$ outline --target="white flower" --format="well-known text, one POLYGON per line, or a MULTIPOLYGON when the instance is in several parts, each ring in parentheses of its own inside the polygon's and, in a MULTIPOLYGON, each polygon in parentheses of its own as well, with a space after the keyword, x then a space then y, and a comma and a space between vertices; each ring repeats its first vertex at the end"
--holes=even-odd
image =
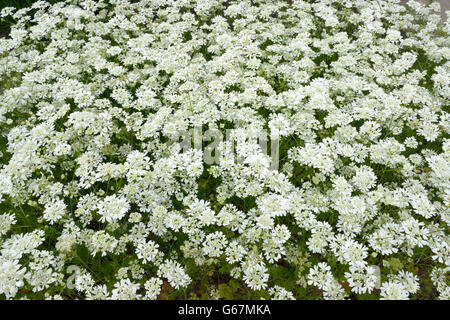
POLYGON ((113 300, 133 300, 138 299, 142 296, 136 292, 140 289, 140 284, 134 283, 131 282, 130 279, 121 279, 120 282, 116 282, 114 285, 110 299, 113 300))
POLYGON ((13 225, 17 222, 15 218, 15 215, 11 213, 5 213, 0 215, 0 236, 7 234, 11 227, 13 225))
POLYGON ((317 286, 319 289, 326 290, 331 287, 334 280, 333 274, 331 272, 331 267, 325 263, 321 262, 313 267, 314 268, 311 268, 308 274, 308 284, 311 285, 317 286))
POLYGON ((278 286, 273 286, 275 287, 269 288, 269 292, 274 300, 295 300, 293 294, 282 287, 278 286))
POLYGON ((227 244, 227 241, 225 236, 222 232, 218 231, 207 235, 203 243, 203 253, 212 257, 219 257, 223 252, 223 250, 227 244))
POLYGON ((48 221, 51 225, 60 220, 66 213, 66 204, 61 200, 56 200, 54 201, 53 201, 47 205, 44 211, 44 216, 43 214, 44 219, 48 221))
POLYGON ((141 242, 137 245, 136 252, 137 255, 139 259, 141 259, 144 263, 151 262, 157 257, 159 252, 158 249, 159 245, 154 242, 150 240, 146 242, 141 242))
POLYGON ((184 269, 178 262, 171 260, 165 260, 159 267, 158 276, 163 277, 167 279, 171 286, 177 289, 181 287, 186 287, 191 282, 191 278, 186 274, 184 269))
POLYGON ((105 199, 98 204, 98 211, 101 217, 100 218, 100 222, 107 222, 111 223, 118 220, 122 219, 129 210, 130 207, 128 202, 125 198, 121 197, 117 197, 116 195, 112 195, 104 198, 105 199))
POLYGON ((376 181, 376 177, 371 168, 366 166, 362 166, 356 170, 356 174, 353 178, 352 180, 356 187, 360 189, 361 191, 366 192, 375 186, 376 181))
POLYGON ((316 286, 326 299, 346 299, 351 288, 351 298, 373 292, 382 278, 381 299, 405 299, 414 294, 422 298, 423 281, 430 277, 440 299, 448 298, 447 268, 450 263, 448 228, 450 220, 450 115, 447 108, 450 97, 449 25, 439 21, 437 4, 427 5, 419 1, 307 1, 244 1, 234 0, 160 1, 101 1, 86 0, 51 3, 39 1, 24 9, 3 8, 0 18, 15 21, 0 43, 0 298, 55 299, 70 297, 60 292, 70 266, 81 268, 74 285, 82 299, 157 299, 165 280, 176 289, 187 288, 205 267, 229 271, 229 275, 252 290, 267 290, 273 299, 293 299, 276 271, 280 265, 299 274, 298 284, 316 286), (417 275, 394 266, 397 258, 405 267, 418 259, 430 264, 417 275), (394 263, 379 276, 369 264, 382 265, 383 261, 394 263))
POLYGON ((155 300, 161 291, 161 287, 163 283, 161 279, 154 277, 152 278, 151 278, 145 282, 144 287, 146 291, 144 298, 150 300, 155 300))
POLYGON ((371 266, 350 266, 350 272, 346 272, 345 275, 346 278, 352 291, 358 294, 362 294, 370 292, 378 285, 379 280, 378 276, 375 271, 375 268, 371 266))
POLYGON ((14 298, 18 291, 24 284, 24 280, 26 269, 21 265, 20 265, 18 260, 7 260, 0 257, 0 294, 4 294, 8 298, 14 298))

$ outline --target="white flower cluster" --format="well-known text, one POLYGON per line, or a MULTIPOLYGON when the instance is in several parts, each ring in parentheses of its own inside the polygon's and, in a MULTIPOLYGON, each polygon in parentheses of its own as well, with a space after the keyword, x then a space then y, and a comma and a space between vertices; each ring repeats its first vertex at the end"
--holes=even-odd
POLYGON ((52 5, 40 0, 25 10, 2 9, 0 16, 15 19, 9 35, 0 41, 0 298, 157 299, 166 283, 175 290, 194 287, 196 268, 216 264, 253 290, 264 290, 274 299, 301 298, 301 287, 313 286, 327 299, 342 299, 371 293, 382 299, 408 299, 419 293, 422 282, 432 283, 440 299, 449 299, 450 237, 450 61, 449 22, 441 22, 437 3, 428 6, 413 0, 404 5, 398 0, 371 1, 361 0, 281 1, 251 0, 69 0, 52 5), (203 162, 201 146, 181 153, 176 134, 198 128, 234 129, 233 141, 216 143, 223 161, 208 165, 203 162), (262 129, 278 139, 280 170, 272 170, 267 158, 247 136, 262 129), (301 284, 286 288, 273 276, 277 266, 288 266, 297 278, 292 281, 301 284), (226 150, 234 144, 241 161, 229 160, 226 150), (72 283, 67 268, 73 264, 81 270, 72 283), (296 263, 299 253, 307 250, 309 262, 296 263))

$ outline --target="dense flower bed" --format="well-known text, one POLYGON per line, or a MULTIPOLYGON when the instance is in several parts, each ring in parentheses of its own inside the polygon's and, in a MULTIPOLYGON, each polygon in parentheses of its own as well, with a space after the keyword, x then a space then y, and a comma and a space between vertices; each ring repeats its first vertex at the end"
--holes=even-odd
POLYGON ((27 10, 2 9, 0 17, 15 21, 8 36, 0 39, 0 298, 99 299, 211 298, 280 299, 408 299, 450 298, 450 208, 449 23, 440 23, 439 5, 411 1, 405 6, 395 0, 247 1, 201 0, 73 1, 50 5, 40 0, 27 10), (264 150, 252 135, 266 131, 269 150, 264 150), (231 135, 212 138, 201 134, 207 130, 231 135), (189 148, 183 149, 179 133, 187 133, 189 148), (207 151, 214 161, 205 161, 207 151))

